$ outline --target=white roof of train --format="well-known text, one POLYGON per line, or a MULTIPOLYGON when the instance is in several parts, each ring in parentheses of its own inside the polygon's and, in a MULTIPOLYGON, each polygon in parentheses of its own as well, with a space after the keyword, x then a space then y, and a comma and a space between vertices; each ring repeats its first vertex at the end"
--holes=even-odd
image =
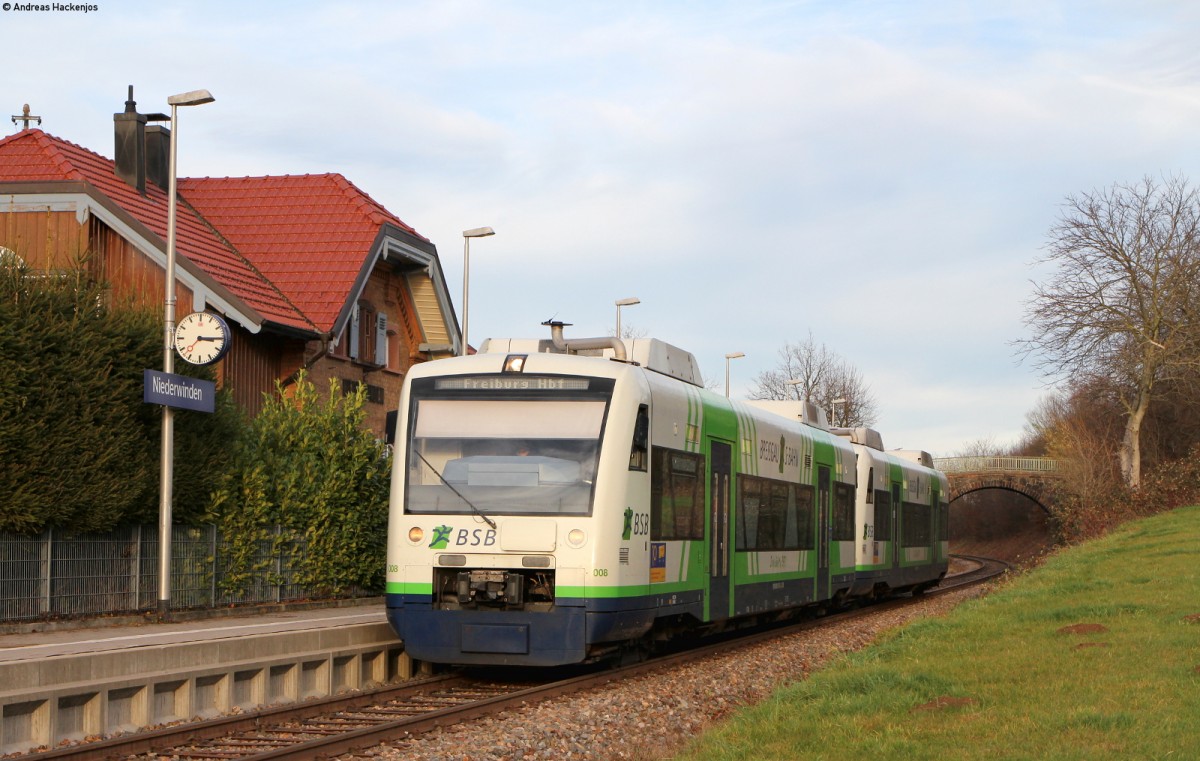
MULTIPOLYGON (((696 386, 703 387, 703 382, 697 361, 691 353, 663 341, 652 338, 638 338, 624 340, 628 361, 657 372, 696 386)), ((480 346, 479 353, 500 354, 525 353, 529 354, 544 353, 565 353, 556 348, 551 340, 526 338, 488 338, 480 346)), ((576 353, 582 356, 613 358, 617 355, 612 348, 582 350, 576 353)))

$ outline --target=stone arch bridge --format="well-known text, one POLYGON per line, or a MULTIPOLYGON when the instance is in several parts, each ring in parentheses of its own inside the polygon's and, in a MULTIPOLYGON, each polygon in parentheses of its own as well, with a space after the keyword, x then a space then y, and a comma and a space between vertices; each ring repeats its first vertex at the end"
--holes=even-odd
POLYGON ((952 552, 997 558, 1016 563, 1036 557, 1053 544, 1055 535, 1053 515, 1057 501, 1061 499, 1059 465, 1057 461, 1045 458, 1009 457, 960 457, 935 460, 935 466, 947 474, 950 509, 949 536, 952 552))
POLYGON ((949 484, 948 499, 950 503, 970 493, 986 489, 999 489, 1014 492, 1028 497, 1049 514, 1059 496, 1060 476, 1058 470, 1059 463, 1056 459, 1037 457, 981 457, 966 457, 938 458, 934 460, 935 467, 946 474, 949 484))

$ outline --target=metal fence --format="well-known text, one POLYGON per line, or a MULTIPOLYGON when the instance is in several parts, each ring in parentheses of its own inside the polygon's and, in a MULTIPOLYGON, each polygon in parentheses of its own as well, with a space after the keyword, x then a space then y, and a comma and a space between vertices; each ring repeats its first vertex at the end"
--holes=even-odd
MULTIPOLYGON (((101 534, 73 534, 50 531, 34 536, 0 532, 0 622, 158 610, 158 527, 144 525, 101 534)), ((300 600, 313 595, 293 582, 294 573, 281 553, 272 553, 271 542, 262 542, 255 564, 264 563, 270 570, 257 575, 243 594, 231 595, 222 590, 222 581, 229 572, 229 559, 216 526, 172 528, 171 608, 177 609, 300 600)))
POLYGON ((1055 472, 1058 467, 1058 461, 1052 458, 1032 457, 971 456, 967 457, 935 458, 933 466, 944 472, 969 472, 973 473, 998 471, 1055 472))

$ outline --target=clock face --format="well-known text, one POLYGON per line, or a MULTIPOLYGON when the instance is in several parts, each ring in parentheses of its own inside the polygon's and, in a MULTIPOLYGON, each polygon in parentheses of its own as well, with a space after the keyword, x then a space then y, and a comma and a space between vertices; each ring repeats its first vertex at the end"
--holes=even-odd
POLYGON ((208 312, 194 312, 183 317, 177 324, 174 340, 176 350, 182 359, 190 363, 200 365, 211 364, 221 359, 229 348, 230 338, 230 330, 226 322, 219 316, 208 312))

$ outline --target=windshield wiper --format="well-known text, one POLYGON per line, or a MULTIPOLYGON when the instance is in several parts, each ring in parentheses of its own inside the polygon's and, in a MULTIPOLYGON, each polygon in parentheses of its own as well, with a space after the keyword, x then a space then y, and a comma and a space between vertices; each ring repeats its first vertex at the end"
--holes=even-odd
POLYGON ((468 505, 476 515, 480 517, 493 529, 497 529, 497 524, 488 516, 477 507, 443 477, 441 473, 422 455, 420 451, 413 449, 414 453, 435 473, 441 482, 445 485, 468 505))

